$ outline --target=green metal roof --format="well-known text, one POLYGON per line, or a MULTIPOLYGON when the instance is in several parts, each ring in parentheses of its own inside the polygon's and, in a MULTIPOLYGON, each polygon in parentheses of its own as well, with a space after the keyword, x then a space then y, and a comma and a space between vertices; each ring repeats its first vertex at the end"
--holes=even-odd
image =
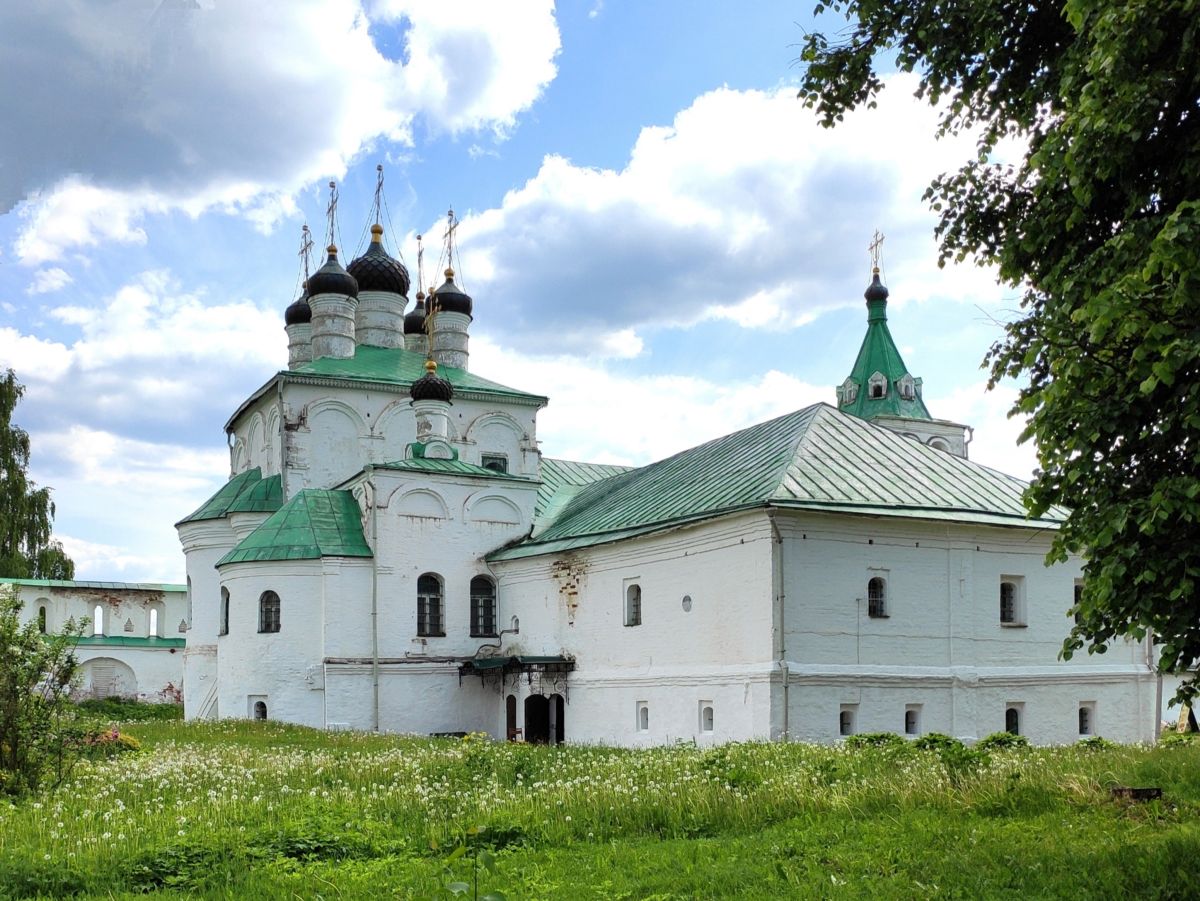
POLYGON ((1065 514, 1058 510, 1031 522, 1022 501, 1025 482, 925 445, 820 403, 698 446, 654 464, 602 479, 582 488, 548 523, 538 523, 531 538, 492 553, 491 559, 507 559, 566 550, 616 540, 740 510, 771 506, 1006 525, 1056 527, 1065 514))
MULTIPOLYGON (((240 406, 226 424, 226 430, 230 429, 242 413, 255 403, 279 380, 301 382, 315 378, 406 388, 424 375, 425 355, 400 348, 386 348, 358 345, 352 358, 323 357, 290 370, 280 371, 240 406)), ((479 395, 535 406, 544 406, 548 401, 545 396, 527 393, 480 377, 463 369, 439 364, 437 374, 451 383, 460 396, 479 395)))
POLYGON ((211 497, 194 512, 177 522, 176 526, 189 522, 210 520, 222 518, 243 493, 252 490, 257 483, 261 481, 261 469, 256 467, 233 476, 211 497))
POLYGON ((529 481, 523 477, 508 473, 504 473, 458 460, 426 458, 412 458, 406 460, 374 465, 374 469, 408 471, 426 473, 437 473, 481 478, 529 481))
POLYGON ((886 304, 886 290, 882 296, 867 301, 868 313, 868 324, 866 333, 849 377, 858 385, 854 400, 840 404, 840 409, 864 420, 885 415, 927 420, 932 418, 919 393, 914 392, 910 400, 901 396, 897 383, 908 371, 887 325, 886 304), (883 373, 887 380, 887 388, 883 397, 869 397, 868 381, 875 372, 883 373))
POLYGON ((113 636, 102 635, 98 636, 87 635, 77 639, 76 644, 80 646, 113 646, 155 648, 184 648, 187 641, 183 638, 141 637, 119 635, 113 636))
POLYGON ((271 513, 279 510, 283 505, 282 482, 281 475, 277 474, 255 483, 246 490, 242 491, 228 507, 228 513, 247 512, 271 513))
POLYGON ((586 463, 549 458, 543 458, 540 467, 541 484, 538 491, 535 510, 535 521, 540 520, 545 523, 552 519, 581 488, 596 481, 629 471, 632 467, 617 465, 586 463))
POLYGON ((118 591, 142 591, 186 593, 187 588, 185 584, 165 583, 134 583, 95 581, 0 578, 0 583, 24 586, 70 589, 78 588, 87 589, 98 589, 118 591))
POLYGON ((351 493, 344 491, 305 488, 267 519, 234 548, 217 562, 217 566, 241 562, 315 559, 327 556, 373 557, 362 532, 359 508, 351 493))

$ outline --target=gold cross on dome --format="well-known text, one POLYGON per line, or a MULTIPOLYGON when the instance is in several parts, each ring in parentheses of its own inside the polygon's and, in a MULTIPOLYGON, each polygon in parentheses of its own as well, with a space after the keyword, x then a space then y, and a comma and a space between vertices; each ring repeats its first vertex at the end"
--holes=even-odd
POLYGON ((881 246, 885 238, 884 234, 877 230, 875 230, 872 240, 868 246, 868 250, 871 258, 872 268, 877 271, 880 267, 881 251, 881 246))

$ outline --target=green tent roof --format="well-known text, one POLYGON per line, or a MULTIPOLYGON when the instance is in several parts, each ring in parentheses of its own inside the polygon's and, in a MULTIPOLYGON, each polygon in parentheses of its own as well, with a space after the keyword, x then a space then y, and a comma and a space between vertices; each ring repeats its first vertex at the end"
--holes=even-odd
POLYGON ((373 557, 362 532, 359 506, 348 491, 306 489, 301 491, 217 562, 217 566, 241 562, 315 559, 328 556, 373 557))
POLYGON ((925 445, 822 404, 818 404, 712 441, 653 464, 602 478, 582 488, 558 510, 548 510, 530 538, 492 553, 493 560, 556 552, 606 542, 749 508, 774 506, 1005 525, 1056 527, 1064 514, 1058 509, 1031 523, 1022 501, 1025 482, 925 445))
POLYGON ((914 391, 910 398, 903 397, 896 382, 909 373, 888 328, 886 310, 887 294, 882 285, 874 284, 868 291, 868 327, 849 378, 858 386, 854 399, 840 403, 840 410, 863 419, 871 419, 877 416, 892 416, 928 420, 932 418, 919 393, 914 391), (869 380, 877 371, 888 380, 882 397, 870 397, 869 380))

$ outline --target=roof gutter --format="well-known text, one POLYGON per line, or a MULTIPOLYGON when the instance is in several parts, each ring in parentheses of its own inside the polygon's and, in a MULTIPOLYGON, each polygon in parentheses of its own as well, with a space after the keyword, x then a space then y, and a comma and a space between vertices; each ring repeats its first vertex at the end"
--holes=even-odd
POLYGON ((776 510, 768 506, 767 515, 773 537, 772 546, 772 587, 775 627, 774 649, 781 680, 782 728, 779 738, 784 742, 789 741, 789 710, 790 706, 789 691, 789 681, 790 677, 786 655, 785 611, 786 605, 783 558, 784 554, 784 543, 776 521, 776 510))

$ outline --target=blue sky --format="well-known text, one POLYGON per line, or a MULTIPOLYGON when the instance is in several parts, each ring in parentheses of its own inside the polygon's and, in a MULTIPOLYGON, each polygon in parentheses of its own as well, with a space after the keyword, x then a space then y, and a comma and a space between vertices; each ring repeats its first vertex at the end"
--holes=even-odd
POLYGON ((28 389, 15 418, 33 437, 33 478, 54 488, 57 533, 76 559, 80 578, 178 581, 184 566, 172 526, 229 477, 223 423, 239 402, 287 361, 281 314, 297 289, 299 228, 307 221, 321 243, 329 179, 339 182, 339 239, 345 262, 363 248, 377 164, 384 165, 388 244, 416 270, 415 234, 427 234, 426 282, 431 282, 447 207, 459 216, 460 280, 475 298, 471 368, 487 377, 552 397, 538 424, 544 453, 578 459, 640 464, 756 421, 824 399, 848 373, 864 329, 869 239, 880 228, 893 332, 935 415, 976 426, 972 458, 1023 477, 1034 467, 1033 450, 1014 444, 1020 425, 1006 419, 1012 386, 987 394, 980 361, 1017 302, 989 273, 969 266, 939 268, 923 188, 972 151, 970 138, 933 140, 935 115, 912 98, 912 79, 893 77, 876 110, 853 114, 839 129, 825 131, 795 98, 795 59, 804 28, 841 26, 804 19, 810 7, 774 2, 440 2, 317 0, 289 4, 286 19, 270 5, 117 0, 0 9, 0 328, 0 366, 12 366, 28 389))

